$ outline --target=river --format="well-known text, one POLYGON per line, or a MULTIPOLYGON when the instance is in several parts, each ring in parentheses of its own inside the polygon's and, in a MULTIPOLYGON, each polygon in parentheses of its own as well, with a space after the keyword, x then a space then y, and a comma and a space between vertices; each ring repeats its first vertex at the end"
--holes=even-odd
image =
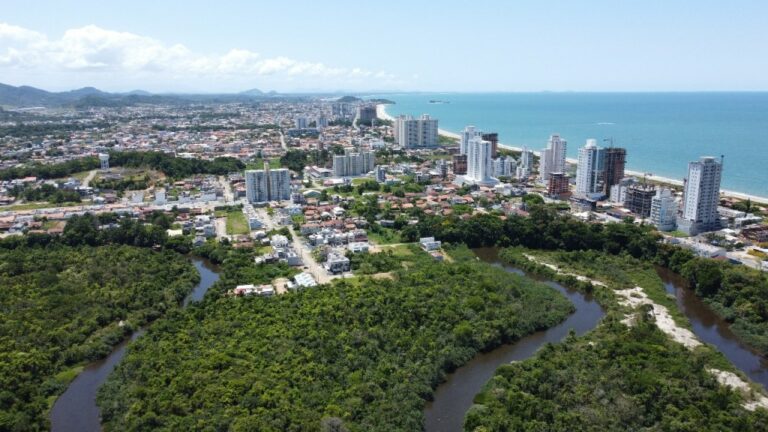
MULTIPOLYGON (((534 333, 512 344, 505 345, 486 353, 479 354, 468 363, 451 374, 436 390, 433 401, 428 403, 424 411, 426 432, 462 432, 464 418, 475 397, 501 364, 530 358, 544 343, 561 341, 571 328, 580 335, 594 328, 604 315, 604 311, 591 297, 536 276, 526 274, 519 269, 500 262, 497 248, 480 248, 473 251, 482 260, 510 271, 546 283, 567 297, 575 305, 575 312, 560 324, 545 331, 534 333)), ((730 328, 728 323, 720 317, 688 287, 684 279, 667 269, 657 267, 657 272, 661 278, 668 293, 675 296, 677 305, 691 323, 694 334, 702 341, 715 347, 736 367, 743 372, 752 380, 768 388, 768 360, 740 340, 730 328)))
MULTIPOLYGON (((437 388, 432 402, 428 403, 424 411, 426 432, 458 432, 462 430, 464 417, 475 397, 501 364, 530 358, 544 343, 561 341, 572 328, 578 336, 594 328, 604 315, 604 311, 592 297, 545 279, 526 274, 521 270, 503 263, 498 259, 498 248, 481 248, 475 250, 476 255, 482 260, 510 271, 546 283, 567 297, 575 305, 575 312, 559 325, 527 336, 512 344, 507 344, 489 352, 479 354, 468 363, 447 376, 447 380, 437 388)), ((728 324, 721 318, 686 285, 684 280, 669 270, 658 268, 658 272, 668 293, 674 295, 678 306, 690 321, 694 332, 701 341, 713 345, 752 380, 768 388, 768 360, 742 342, 731 330, 728 324)), ((51 411, 51 427, 54 432, 83 432, 100 431, 100 413, 95 401, 97 391, 125 354, 128 344, 142 335, 145 331, 139 330, 127 340, 118 345, 108 357, 90 364, 75 378, 64 393, 58 398, 51 411)), ((200 274, 200 281, 183 303, 185 307, 191 302, 201 300, 207 291, 219 278, 216 269, 205 260, 193 259, 194 264, 200 274)))
POLYGON ((478 354, 472 360, 449 375, 444 383, 437 388, 432 402, 428 403, 424 411, 426 432, 457 432, 462 431, 464 416, 472 404, 475 396, 493 375, 498 367, 502 364, 529 358, 543 345, 549 342, 556 343, 562 340, 572 328, 578 336, 594 328, 604 315, 604 311, 591 296, 565 287, 557 283, 526 274, 519 269, 502 263, 498 257, 498 248, 480 248, 473 251, 482 260, 510 271, 546 283, 568 298, 575 305, 575 311, 563 322, 544 331, 540 331, 525 337, 514 343, 504 345, 489 352, 478 354))
POLYGON ((690 321, 694 333, 702 342, 713 345, 735 366, 742 371, 753 381, 768 389, 768 360, 741 340, 731 329, 728 323, 690 289, 684 279, 670 270, 663 268, 657 268, 657 272, 664 283, 667 292, 675 296, 678 307, 690 321))
MULTIPOLYGON (((129 343, 144 334, 144 329, 133 332, 130 338, 117 345, 107 357, 87 365, 83 370, 69 385, 67 389, 56 401, 51 411, 50 419, 52 432, 96 432, 101 430, 100 419, 100 411, 96 403, 96 393, 107 378, 124 356, 129 343)), ((191 293, 183 300, 183 307, 192 302, 201 300, 209 288, 219 279, 219 275, 215 267, 205 260, 193 257, 192 261, 200 275, 200 280, 191 293)))

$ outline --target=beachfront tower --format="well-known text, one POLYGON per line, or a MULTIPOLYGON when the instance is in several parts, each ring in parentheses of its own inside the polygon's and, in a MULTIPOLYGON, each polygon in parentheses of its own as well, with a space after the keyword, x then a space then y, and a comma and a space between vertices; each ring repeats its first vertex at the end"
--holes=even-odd
POLYGON ((438 120, 431 118, 429 115, 425 114, 417 119, 410 116, 398 116, 395 120, 394 132, 397 144, 406 149, 437 147, 438 143, 438 120))
POLYGON ((661 188, 656 191, 656 195, 652 198, 650 216, 652 224, 660 231, 673 231, 676 227, 676 222, 678 207, 676 200, 670 189, 666 188, 661 188))
POLYGON ((541 151, 540 155, 539 178, 542 183, 547 184, 550 173, 555 172, 564 173, 565 171, 567 141, 563 139, 557 134, 552 134, 547 143, 547 147, 541 151))
POLYGON ((468 142, 467 151, 467 173, 465 180, 474 184, 487 185, 497 184, 497 180, 492 177, 493 167, 491 155, 492 151, 492 146, 490 142, 483 140, 479 137, 474 137, 468 142))
POLYGON ((516 170, 516 174, 515 176, 517 180, 527 180, 531 174, 533 163, 533 152, 524 147, 522 150, 520 158, 520 163, 516 170))
POLYGON ((603 185, 604 169, 605 149, 598 147, 595 139, 588 139, 586 145, 579 149, 579 154, 576 178, 576 195, 585 197, 594 198, 598 195, 602 195, 604 190, 603 185))
POLYGON ((459 154, 463 155, 467 155, 467 149, 469 141, 481 135, 481 132, 477 130, 474 126, 469 125, 465 127, 463 131, 460 134, 460 141, 459 154))
POLYGON ((720 186, 722 171, 722 156, 719 161, 713 157, 701 157, 699 161, 690 162, 688 168, 688 175, 685 183, 681 214, 678 223, 679 229, 690 235, 720 229, 720 220, 718 210, 720 186))
POLYGON ((605 149, 605 168, 604 193, 609 196, 611 187, 620 183, 625 177, 626 153, 626 149, 617 147, 610 147, 605 149))

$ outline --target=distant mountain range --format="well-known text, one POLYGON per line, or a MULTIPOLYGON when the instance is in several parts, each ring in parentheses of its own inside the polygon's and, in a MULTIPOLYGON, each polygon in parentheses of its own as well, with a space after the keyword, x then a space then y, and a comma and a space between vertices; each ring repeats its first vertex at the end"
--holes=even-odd
MULTIPOLYGON (((93 107, 111 107, 128 106, 140 104, 183 104, 193 102, 216 102, 220 103, 233 102, 250 102, 268 99, 288 99, 292 100, 327 96, 338 97, 341 92, 334 94, 309 93, 281 94, 274 91, 264 92, 258 89, 251 89, 237 93, 207 94, 175 94, 171 93, 157 94, 139 89, 124 93, 115 93, 105 92, 93 87, 85 87, 75 90, 60 92, 52 92, 29 86, 21 86, 17 87, 0 83, 0 107, 26 108, 33 107, 74 107, 78 108, 93 107)), ((354 102, 363 100, 357 97, 348 95, 339 98, 339 102, 354 102)))
POLYGON ((139 104, 165 104, 199 102, 234 102, 241 101, 245 102, 260 99, 280 97, 297 98, 301 95, 280 95, 274 91, 266 93, 256 88, 235 94, 155 94, 142 90, 135 90, 125 93, 115 93, 105 92, 92 87, 86 87, 74 90, 61 92, 52 92, 29 86, 21 86, 17 87, 0 83, 0 107, 56 107, 125 106, 139 104))

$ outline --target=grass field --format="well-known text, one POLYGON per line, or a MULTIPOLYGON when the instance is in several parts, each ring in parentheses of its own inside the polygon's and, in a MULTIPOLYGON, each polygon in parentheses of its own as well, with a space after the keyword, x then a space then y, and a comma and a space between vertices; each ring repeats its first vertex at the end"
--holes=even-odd
POLYGON ((399 232, 391 229, 384 228, 379 232, 368 231, 368 236, 370 240, 374 243, 381 245, 391 244, 398 243, 403 243, 399 232))
MULTIPOLYGON (((264 159, 254 159, 254 160, 246 164, 246 169, 250 170, 251 169, 256 169, 260 170, 264 168, 264 159)), ((269 165, 271 169, 281 168, 281 163, 279 158, 273 158, 269 160, 269 165)))
POLYGON ((32 203, 28 203, 6 206, 0 206, 0 212, 9 211, 15 211, 32 210, 49 208, 68 207, 84 205, 91 205, 91 202, 68 202, 64 203, 56 204, 45 202, 34 202, 32 203))
POLYGON ((227 234, 232 235, 246 235, 250 233, 250 230, 244 213, 240 210, 231 210, 225 213, 227 218, 226 223, 226 228, 227 234))

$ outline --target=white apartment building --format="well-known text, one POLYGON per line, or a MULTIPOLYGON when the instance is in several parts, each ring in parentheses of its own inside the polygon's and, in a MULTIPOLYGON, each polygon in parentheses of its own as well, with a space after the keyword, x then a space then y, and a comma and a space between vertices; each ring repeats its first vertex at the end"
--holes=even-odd
POLYGON ((411 116, 400 116, 396 118, 394 128, 395 138, 398 145, 406 149, 436 147, 438 144, 438 123, 437 119, 432 119, 429 115, 425 114, 417 119, 411 116))
POLYGON ((650 218, 652 223, 661 231, 672 231, 676 228, 676 224, 678 205, 671 190, 667 188, 661 188, 656 191, 656 195, 652 198, 650 218))
POLYGON ((597 146, 595 139, 588 139, 586 145, 579 149, 579 154, 576 178, 576 195, 588 197, 599 193, 602 194, 603 186, 604 157, 605 155, 604 149, 597 146))
POLYGON ((533 152, 524 147, 521 153, 520 159, 520 163, 516 170, 515 176, 517 180, 521 180, 526 179, 531 175, 533 164, 534 157, 533 152))
POLYGON ((511 157, 502 156, 498 158, 493 160, 493 176, 498 177, 510 177, 515 175, 517 166, 516 161, 511 157))
POLYGON ((288 200, 291 196, 290 181, 290 173, 288 169, 267 169, 261 170, 245 170, 246 196, 249 203, 262 203, 272 201, 288 200))
POLYGON ((539 178, 542 183, 546 183, 549 178, 549 174, 553 172, 565 173, 567 141, 563 139, 557 134, 552 134, 549 139, 546 148, 541 151, 540 157, 539 178))
POLYGON ((493 171, 492 159, 491 158, 492 150, 491 143, 483 140, 479 137, 475 137, 468 142, 467 151, 467 174, 464 180, 478 184, 494 184, 498 181, 492 177, 493 171))
POLYGON ((626 198, 626 194, 627 188, 636 184, 637 183, 635 179, 631 177, 628 177, 621 180, 616 184, 611 186, 609 193, 609 198, 610 202, 615 204, 624 205, 626 198))
POLYGON ((481 137, 482 133, 473 126, 469 125, 471 126, 466 126, 460 135, 460 146, 459 150, 461 155, 467 155, 467 149, 469 141, 477 137, 481 137))
POLYGON ((701 157, 699 161, 689 162, 688 175, 685 184, 682 211, 678 224, 681 230, 691 235, 695 235, 702 232, 715 230, 720 228, 720 218, 718 212, 720 186, 722 171, 722 158, 719 162, 715 157, 701 157))
POLYGON ((367 151, 363 151, 358 153, 350 152, 343 155, 335 155, 333 158, 333 167, 334 177, 340 177, 357 176, 368 173, 374 169, 375 161, 375 153, 367 151))

